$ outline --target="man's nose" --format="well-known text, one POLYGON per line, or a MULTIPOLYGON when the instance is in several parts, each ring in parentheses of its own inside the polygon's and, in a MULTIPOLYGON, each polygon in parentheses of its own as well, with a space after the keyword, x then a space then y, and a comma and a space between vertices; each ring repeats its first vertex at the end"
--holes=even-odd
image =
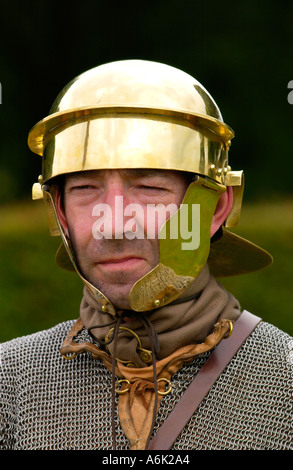
POLYGON ((105 190, 103 198, 103 203, 108 204, 111 208, 115 209, 115 203, 117 198, 119 198, 126 202, 128 198, 127 190, 126 189, 122 183, 109 183, 105 189, 105 190))
POLYGON ((125 215, 127 212, 126 208, 132 203, 129 193, 125 185, 118 183, 114 183, 109 185, 105 191, 103 199, 103 204, 107 205, 108 211, 107 222, 106 220, 105 229, 108 234, 108 238, 115 238, 122 239, 124 236, 125 228, 127 220, 129 220, 129 215, 125 215))

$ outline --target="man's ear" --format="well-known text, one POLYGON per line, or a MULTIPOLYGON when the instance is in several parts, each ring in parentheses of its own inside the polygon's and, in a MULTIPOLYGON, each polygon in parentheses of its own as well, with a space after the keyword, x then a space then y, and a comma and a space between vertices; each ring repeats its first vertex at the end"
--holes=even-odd
POLYGON ((232 187, 227 187, 227 189, 220 197, 212 220, 211 229, 211 237, 213 236, 222 225, 228 216, 232 208, 233 204, 233 191, 232 187))
POLYGON ((64 204, 63 204, 61 192, 59 188, 57 188, 56 192, 55 201, 55 205, 58 218, 61 225, 67 237, 69 237, 69 234, 67 222, 65 213, 64 204))

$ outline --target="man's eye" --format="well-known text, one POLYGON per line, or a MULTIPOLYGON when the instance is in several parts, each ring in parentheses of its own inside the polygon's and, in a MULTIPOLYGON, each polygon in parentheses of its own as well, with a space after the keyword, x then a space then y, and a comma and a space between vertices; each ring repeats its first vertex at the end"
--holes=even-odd
POLYGON ((75 186, 70 189, 73 190, 82 190, 91 189, 95 189, 94 186, 90 185, 77 185, 79 186, 75 186))
POLYGON ((156 190, 161 191, 165 190, 165 188, 157 186, 141 185, 140 188, 148 190, 156 190))

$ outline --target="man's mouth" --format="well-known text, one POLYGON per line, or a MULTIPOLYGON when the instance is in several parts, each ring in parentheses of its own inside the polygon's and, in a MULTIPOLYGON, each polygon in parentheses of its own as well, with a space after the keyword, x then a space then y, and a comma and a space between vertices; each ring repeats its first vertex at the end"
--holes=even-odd
POLYGON ((114 257, 103 260, 98 263, 100 266, 105 267, 108 269, 124 269, 129 269, 137 267, 137 265, 144 261, 144 259, 140 257, 131 255, 130 256, 118 257, 114 257))

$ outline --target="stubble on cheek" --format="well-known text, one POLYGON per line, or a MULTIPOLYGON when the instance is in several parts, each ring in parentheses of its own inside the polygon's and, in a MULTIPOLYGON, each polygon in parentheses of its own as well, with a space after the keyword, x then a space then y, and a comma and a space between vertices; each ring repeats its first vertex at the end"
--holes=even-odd
POLYGON ((92 238, 82 247, 71 232, 70 236, 80 272, 85 279, 98 289, 115 305, 120 308, 129 308, 128 300, 130 291, 134 284, 158 264, 159 260, 159 246, 157 240, 141 240, 135 239, 131 240, 125 239, 120 240, 110 239, 106 239, 96 240, 92 238), (103 261, 114 258, 128 256, 130 255, 143 259, 134 267, 124 269, 110 269, 103 261))

